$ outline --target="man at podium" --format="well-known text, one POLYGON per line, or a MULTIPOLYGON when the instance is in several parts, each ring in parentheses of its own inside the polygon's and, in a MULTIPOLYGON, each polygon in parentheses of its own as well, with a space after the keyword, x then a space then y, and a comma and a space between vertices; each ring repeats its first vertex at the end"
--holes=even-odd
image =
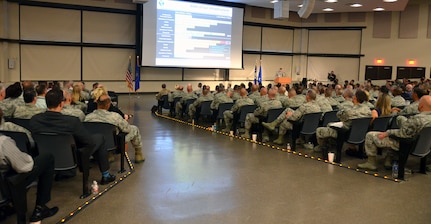
POLYGON ((286 77, 286 73, 281 69, 283 68, 280 68, 275 75, 275 78, 282 77, 286 77))

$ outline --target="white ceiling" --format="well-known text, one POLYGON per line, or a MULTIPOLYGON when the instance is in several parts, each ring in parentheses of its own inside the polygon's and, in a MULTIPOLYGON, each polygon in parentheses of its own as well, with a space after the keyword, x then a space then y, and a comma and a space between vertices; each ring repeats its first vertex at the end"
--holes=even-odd
MULTIPOLYGON (((314 8, 313 13, 328 13, 321 10, 325 8, 332 8, 334 9, 333 13, 342 12, 366 12, 373 11, 374 8, 381 7, 385 9, 385 11, 403 11, 407 4, 409 0, 399 0, 396 2, 389 3, 382 0, 340 0, 336 3, 328 3, 323 0, 315 0, 315 4, 314 8), (354 8, 349 6, 354 3, 359 3, 363 5, 362 7, 354 8)), ((222 1, 240 3, 255 6, 269 8, 273 8, 273 5, 270 0, 224 0, 222 1)), ((298 11, 299 9, 298 5, 302 4, 304 0, 286 0, 286 2, 289 2, 289 11, 298 11)))

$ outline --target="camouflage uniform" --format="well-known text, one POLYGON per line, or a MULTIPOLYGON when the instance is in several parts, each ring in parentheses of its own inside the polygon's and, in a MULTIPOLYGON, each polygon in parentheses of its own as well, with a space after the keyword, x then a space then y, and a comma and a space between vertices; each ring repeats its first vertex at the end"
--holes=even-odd
POLYGON ((351 99, 347 99, 349 100, 346 100, 339 104, 341 105, 338 106, 339 110, 346 110, 352 108, 354 105, 351 99))
POLYGON ((159 100, 160 100, 162 96, 167 95, 171 92, 169 90, 165 88, 166 89, 162 89, 161 92, 160 90, 158 94, 156 94, 156 99, 159 100))
POLYGON ((246 96, 244 97, 242 97, 236 101, 230 110, 227 110, 223 112, 224 119, 226 126, 227 129, 230 129, 232 121, 232 120, 234 117, 234 113, 238 113, 239 112, 241 107, 247 105, 254 105, 254 103, 252 99, 246 96))
POLYGON ((365 139, 365 150, 368 156, 376 156, 377 152, 377 148, 391 148, 396 151, 399 151, 399 143, 396 139, 389 138, 389 135, 393 135, 397 137, 404 138, 411 138, 415 136, 425 127, 431 126, 431 112, 423 112, 408 118, 401 116, 398 117, 397 122, 399 125, 400 129, 393 129, 387 130, 388 137, 381 139, 378 138, 378 134, 381 132, 368 132, 365 139))
POLYGON ((26 119, 30 119, 33 115, 45 112, 47 110, 40 108, 36 107, 36 105, 29 103, 24 104, 26 105, 21 106, 17 106, 13 114, 14 119, 15 118, 26 119))
POLYGON ((72 102, 71 106, 80 110, 84 112, 84 114, 87 110, 87 106, 88 107, 86 104, 79 101, 77 102, 72 102))
POLYGON ((22 98, 16 97, 18 98, 7 98, 2 101, 0 101, 0 108, 2 109, 4 118, 5 117, 12 117, 16 107, 25 105, 25 103, 22 98))
POLYGON ((268 101, 263 103, 252 113, 247 114, 246 116, 245 123, 245 129, 249 131, 253 123, 259 123, 259 118, 257 117, 261 116, 266 117, 268 112, 268 110, 282 108, 282 105, 280 101, 275 99, 269 99, 268 101))
POLYGON ((280 102, 284 102, 285 100, 289 99, 288 96, 284 95, 277 95, 276 99, 280 101, 280 102))
POLYGON ((329 103, 329 104, 332 106, 330 107, 335 106, 339 107, 340 103, 338 101, 331 97, 325 97, 325 98, 329 103))
POLYGON ((401 115, 414 114, 418 114, 420 113, 418 109, 419 103, 419 101, 416 101, 414 102, 409 105, 405 106, 405 108, 401 110, 398 114, 401 115))
POLYGON ((125 137, 126 141, 131 143, 135 149, 142 149, 142 145, 141 136, 139 130, 136 126, 132 125, 131 125, 117 113, 101 109, 98 109, 85 116, 84 122, 101 122, 108 123, 114 125, 118 128, 118 130, 127 134, 125 137))
POLYGON ((219 108, 219 104, 224 103, 231 103, 234 101, 224 93, 220 93, 219 95, 218 93, 212 102, 210 106, 211 109, 217 110, 219 108))
POLYGON ((184 91, 180 90, 177 90, 173 91, 174 92, 168 94, 168 100, 169 102, 173 102, 175 98, 180 97, 181 97, 181 98, 185 96, 187 94, 184 91))
POLYGON ((326 97, 322 96, 323 95, 318 95, 316 98, 316 102, 318 103, 320 107, 322 112, 325 112, 332 111, 332 107, 326 97))
POLYGON ((233 100, 235 101, 239 99, 240 97, 241 99, 240 93, 236 91, 234 91, 232 97, 233 100))
POLYGON ((268 95, 263 95, 265 96, 261 96, 255 99, 254 104, 258 106, 258 107, 260 106, 265 102, 269 101, 269 99, 268 95))
POLYGON ((312 113, 321 112, 321 109, 319 105, 315 101, 311 101, 302 105, 297 109, 294 111, 288 107, 277 119, 279 122, 281 118, 283 120, 282 121, 279 128, 279 135, 283 135, 286 134, 287 130, 292 130, 294 125, 290 122, 293 121, 297 121, 301 119, 302 119, 305 114, 312 113), (292 111, 293 113, 290 117, 286 119, 286 116, 285 116, 288 111, 292 111))
POLYGON ((367 108, 374 109, 375 107, 375 105, 374 105, 368 101, 367 100, 365 104, 369 107, 367 108))
MULTIPOLYGON (((343 128, 345 129, 349 129, 351 124, 351 120, 353 119, 365 117, 371 117, 371 111, 365 102, 364 103, 356 105, 354 105, 351 109, 341 110, 337 112, 337 116, 343 124, 343 128)), ((334 129, 330 127, 320 127, 316 129, 316 134, 317 140, 319 145, 322 145, 324 137, 325 138, 337 138, 337 131, 334 129)))
POLYGON ((207 101, 213 101, 213 95, 209 93, 206 96, 204 95, 201 96, 189 106, 189 116, 192 120, 196 112, 196 108, 200 106, 202 102, 207 101))
POLYGON ((345 98, 341 95, 337 95, 333 97, 334 100, 340 103, 344 102, 345 100, 345 98))
POLYGON ((11 122, 5 122, 3 118, 0 125, 0 130, 7 131, 12 131, 25 133, 29 139, 33 147, 34 145, 34 141, 31 135, 31 132, 25 128, 15 124, 11 122))
POLYGON ((194 92, 189 92, 191 93, 185 93, 185 94, 181 99, 179 102, 177 102, 175 109, 176 114, 178 117, 180 113, 183 107, 183 106, 188 99, 196 99, 197 97, 194 92))
POLYGON ((61 113, 65 115, 69 115, 71 116, 78 117, 81 122, 83 122, 85 118, 85 115, 83 111, 79 109, 75 108, 70 105, 64 105, 63 109, 62 109, 61 113))
POLYGON ((306 98, 301 95, 295 95, 294 97, 288 98, 282 102, 283 106, 283 107, 298 108, 302 105, 306 103, 306 98))
POLYGON ((405 100, 402 96, 396 96, 392 98, 391 101, 391 106, 393 107, 404 106, 406 105, 405 100))
POLYGON ((254 92, 249 94, 248 97, 254 101, 256 98, 260 97, 260 93, 257 91, 254 92))

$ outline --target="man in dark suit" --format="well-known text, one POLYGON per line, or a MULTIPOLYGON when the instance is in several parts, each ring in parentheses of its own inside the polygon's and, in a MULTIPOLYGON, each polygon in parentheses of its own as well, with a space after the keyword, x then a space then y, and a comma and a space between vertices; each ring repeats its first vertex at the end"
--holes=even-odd
POLYGON ((115 175, 110 174, 109 171, 108 153, 104 146, 104 137, 100 134, 92 134, 87 131, 77 117, 70 116, 61 114, 61 111, 64 105, 64 101, 63 92, 58 89, 52 89, 45 96, 47 107, 47 111, 43 113, 33 116, 30 121, 30 129, 33 134, 50 132, 48 133, 55 133, 70 134, 74 137, 77 147, 80 151, 82 156, 82 163, 84 171, 88 171, 89 159, 91 155, 97 160, 102 176, 100 183, 102 185, 107 184, 115 180, 115 175))

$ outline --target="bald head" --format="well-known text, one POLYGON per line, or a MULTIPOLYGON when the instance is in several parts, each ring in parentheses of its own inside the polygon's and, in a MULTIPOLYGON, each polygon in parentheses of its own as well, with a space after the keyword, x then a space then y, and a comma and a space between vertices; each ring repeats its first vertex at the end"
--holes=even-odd
POLYGON ((420 112, 430 112, 431 110, 431 96, 429 95, 425 95, 421 97, 419 101, 419 105, 418 108, 420 112))
POLYGON ((282 86, 281 86, 278 91, 280 95, 285 95, 286 89, 286 87, 282 86))
POLYGON ((277 90, 275 89, 270 89, 268 92, 268 96, 270 99, 274 99, 275 98, 277 94, 277 90))
POLYGON ((192 84, 187 84, 187 92, 189 93, 193 91, 192 84))

